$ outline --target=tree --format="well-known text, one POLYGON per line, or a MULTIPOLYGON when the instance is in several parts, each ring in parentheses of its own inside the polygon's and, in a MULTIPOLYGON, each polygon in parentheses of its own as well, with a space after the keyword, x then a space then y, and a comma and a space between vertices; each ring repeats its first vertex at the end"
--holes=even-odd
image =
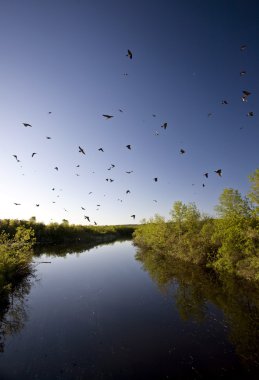
POLYGON ((219 198, 219 203, 215 208, 216 212, 218 213, 219 217, 224 218, 231 216, 237 215, 245 217, 249 217, 251 215, 251 211, 252 211, 249 205, 247 198, 242 198, 242 197, 238 190, 237 190, 230 188, 225 188, 219 198))
POLYGON ((255 170, 255 171, 253 174, 249 176, 249 180, 251 184, 250 191, 248 194, 248 196, 251 202, 255 205, 255 209, 254 210, 257 216, 259 216, 259 168, 255 170))

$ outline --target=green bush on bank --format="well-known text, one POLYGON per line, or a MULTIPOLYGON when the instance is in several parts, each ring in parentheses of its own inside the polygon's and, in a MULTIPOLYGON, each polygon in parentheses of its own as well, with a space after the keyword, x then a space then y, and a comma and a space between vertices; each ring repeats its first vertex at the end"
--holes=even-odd
POLYGON ((158 215, 148 221, 143 221, 143 225, 139 226, 133 234, 134 243, 141 248, 151 250, 160 255, 170 255, 181 260, 198 264, 213 269, 217 272, 237 275, 253 281, 259 281, 259 194, 259 169, 249 178, 252 183, 248 197, 242 197, 238 191, 230 188, 224 190, 219 199, 219 203, 215 208, 219 218, 212 218, 201 215, 195 204, 191 203, 186 205, 179 201, 174 203, 168 222, 158 215))
POLYGON ((0 237, 0 289, 6 288, 14 282, 30 273, 31 269, 32 253, 32 247, 35 242, 34 231, 30 228, 26 228, 22 226, 18 226, 15 233, 12 238, 4 231, 1 232, 0 237))

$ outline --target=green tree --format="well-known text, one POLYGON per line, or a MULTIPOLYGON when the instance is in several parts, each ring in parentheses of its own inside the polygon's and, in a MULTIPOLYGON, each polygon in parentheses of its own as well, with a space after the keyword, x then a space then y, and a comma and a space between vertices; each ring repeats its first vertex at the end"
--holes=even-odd
POLYGON ((252 204, 254 204, 255 208, 254 210, 257 217, 259 216, 259 168, 255 170, 255 171, 251 176, 250 174, 249 179, 251 184, 250 191, 248 194, 249 199, 251 200, 252 204))

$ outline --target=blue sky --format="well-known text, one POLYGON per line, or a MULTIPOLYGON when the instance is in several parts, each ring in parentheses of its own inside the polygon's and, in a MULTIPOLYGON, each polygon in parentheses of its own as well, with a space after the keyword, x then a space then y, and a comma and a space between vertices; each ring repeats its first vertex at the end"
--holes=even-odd
POLYGON ((130 215, 136 214, 135 223, 158 213, 167 217, 173 203, 178 200, 196 203, 200 211, 211 214, 224 187, 232 187, 244 194, 249 190, 248 175, 259 167, 258 82, 259 53, 258 49, 259 31, 259 5, 257 1, 144 1, 22 0, 0 0, 0 45, 1 49, 0 70, 0 124, 1 132, 0 149, 1 171, 0 194, 0 218, 30 219, 31 215, 44 222, 68 220, 72 223, 89 224, 83 215, 100 224, 121 224, 134 222, 130 215), (251 92, 247 102, 242 101, 242 90, 251 92), (134 53, 132 60, 126 56, 128 48, 134 53), (114 117, 106 121, 102 114, 110 114, 114 117), (222 178, 213 172, 222 168, 222 178), (78 152, 79 145, 85 150, 85 156, 78 152), (240 51, 240 45, 247 45, 246 49, 240 51), (166 130, 160 127, 166 122, 168 126, 166 130), (30 123, 32 127, 24 127, 22 123, 30 123), (246 75, 240 76, 240 71, 246 71, 246 75), (246 116, 252 110, 254 117, 246 116), (205 171, 209 173, 208 180, 204 176, 205 171), (220 104, 227 99, 228 105, 220 104), (21 162, 15 161, 14 153, 21 162), (181 156, 180 149, 187 152, 181 156), (132 150, 125 148, 130 143, 132 150), (15 207, 14 202, 22 204, 15 207))

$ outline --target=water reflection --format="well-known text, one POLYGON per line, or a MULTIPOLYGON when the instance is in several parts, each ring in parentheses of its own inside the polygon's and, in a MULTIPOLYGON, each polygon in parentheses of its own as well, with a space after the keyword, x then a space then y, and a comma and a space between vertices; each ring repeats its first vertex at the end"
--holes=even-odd
MULTIPOLYGON (((137 250, 136 259, 141 262, 144 270, 148 272, 161 291, 172 297, 183 320, 193 319, 199 322, 206 320, 209 305, 213 304, 223 311, 225 322, 223 328, 227 329, 230 341, 234 344, 237 355, 241 358, 245 365, 252 368, 259 367, 259 287, 252 286, 242 281, 232 278, 216 278, 214 274, 206 271, 196 266, 177 261, 170 257, 156 254, 152 252, 137 250)), ((215 314, 215 321, 217 317, 215 314)))
POLYGON ((32 276, 23 279, 19 284, 14 285, 13 289, 5 290, 4 291, 0 289, 0 352, 4 352, 6 339, 10 336, 14 335, 20 332, 24 327, 27 319, 26 304, 26 298, 29 293, 31 288, 32 276))

